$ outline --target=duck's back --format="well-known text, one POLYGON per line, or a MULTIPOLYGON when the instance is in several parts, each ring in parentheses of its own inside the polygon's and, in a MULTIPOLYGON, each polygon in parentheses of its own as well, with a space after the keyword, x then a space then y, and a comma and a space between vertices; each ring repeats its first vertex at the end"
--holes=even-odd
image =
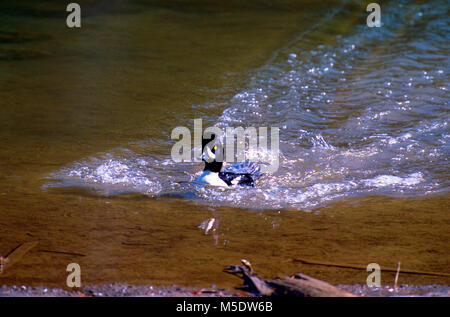
POLYGON ((255 187, 255 181, 261 176, 260 169, 259 165, 253 162, 247 160, 243 162, 238 162, 226 168, 219 173, 219 177, 230 186, 237 185, 244 186, 248 186, 255 187))

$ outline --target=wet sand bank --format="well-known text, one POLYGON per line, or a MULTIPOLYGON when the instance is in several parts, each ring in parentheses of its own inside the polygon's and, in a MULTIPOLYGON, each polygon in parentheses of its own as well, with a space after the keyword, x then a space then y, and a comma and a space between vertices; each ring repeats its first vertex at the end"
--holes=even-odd
MULTIPOLYGON (((215 287, 204 288, 194 287, 179 287, 175 286, 165 287, 157 287, 150 285, 139 285, 141 286, 122 284, 105 284, 107 285, 87 286, 75 291, 69 291, 64 289, 44 287, 14 286, 0 286, 0 297, 253 297, 254 295, 239 290, 225 289, 219 289, 215 287)), ((443 285, 399 285, 395 291, 394 286, 390 285, 378 288, 368 287, 365 285, 338 285, 337 287, 359 296, 370 297, 450 297, 450 287, 443 285)))

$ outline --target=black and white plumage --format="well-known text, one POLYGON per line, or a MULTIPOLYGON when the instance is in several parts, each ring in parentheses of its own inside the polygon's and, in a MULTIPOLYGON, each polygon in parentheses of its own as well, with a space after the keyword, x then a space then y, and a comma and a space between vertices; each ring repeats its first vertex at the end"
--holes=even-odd
POLYGON ((217 157, 222 155, 222 149, 220 144, 214 143, 215 139, 215 135, 213 133, 210 138, 203 138, 202 143, 202 161, 205 162, 205 167, 201 176, 195 181, 214 186, 228 187, 239 186, 247 186, 254 187, 256 179, 261 176, 258 165, 255 163, 247 161, 233 164, 222 171, 223 161, 217 157))

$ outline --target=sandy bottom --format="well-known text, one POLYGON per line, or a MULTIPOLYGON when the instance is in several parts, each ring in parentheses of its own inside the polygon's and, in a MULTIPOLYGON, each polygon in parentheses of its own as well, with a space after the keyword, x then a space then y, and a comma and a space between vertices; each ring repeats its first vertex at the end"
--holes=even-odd
POLYGON ((0 255, 11 257, 0 277, 1 285, 45 286, 64 289, 67 276, 66 268, 69 263, 78 263, 81 267, 82 285, 103 285, 114 284, 168 286, 173 285, 207 287, 214 283, 218 288, 231 289, 239 285, 235 277, 222 273, 225 267, 238 264, 246 258, 262 278, 271 278, 300 272, 336 285, 353 285, 365 283, 369 273, 364 269, 355 269, 332 266, 304 264, 302 259, 366 267, 368 263, 378 263, 381 267, 381 285, 393 285, 397 263, 402 262, 398 284, 419 285, 450 285, 449 271, 449 196, 426 199, 391 199, 383 197, 367 198, 340 203, 314 212, 284 211, 280 213, 272 211, 253 212, 240 209, 224 208, 211 211, 204 206, 174 201, 163 202, 146 199, 101 199, 86 197, 81 198, 69 196, 53 197, 66 200, 64 210, 57 208, 63 203, 58 200, 51 209, 44 202, 51 203, 43 196, 31 202, 24 199, 5 199, 0 208, 0 255), (215 218, 220 224, 215 232, 207 234, 197 227, 207 218, 215 218), (9 255, 19 245, 33 242, 38 243, 22 256, 15 251, 9 255), (420 271, 441 273, 445 276, 409 274, 406 271, 420 271), (140 213, 129 213, 132 206, 140 213))

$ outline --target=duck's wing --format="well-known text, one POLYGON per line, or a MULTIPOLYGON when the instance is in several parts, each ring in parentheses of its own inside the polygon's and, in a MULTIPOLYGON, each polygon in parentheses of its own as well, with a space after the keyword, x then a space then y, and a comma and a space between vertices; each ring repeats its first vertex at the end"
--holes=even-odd
POLYGON ((219 173, 219 177, 230 186, 237 186, 235 185, 244 186, 249 186, 254 187, 256 181, 262 174, 260 170, 260 167, 257 163, 247 160, 243 162, 238 162, 231 165, 225 168, 219 173))
POLYGON ((260 167, 257 163, 247 160, 243 162, 237 162, 221 170, 225 173, 244 174, 248 174, 254 177, 254 179, 258 178, 261 176, 260 167))
POLYGON ((220 179, 222 179, 229 186, 237 186, 235 185, 244 186, 249 186, 254 187, 255 178, 250 174, 240 173, 224 172, 220 172, 219 175, 220 179))

